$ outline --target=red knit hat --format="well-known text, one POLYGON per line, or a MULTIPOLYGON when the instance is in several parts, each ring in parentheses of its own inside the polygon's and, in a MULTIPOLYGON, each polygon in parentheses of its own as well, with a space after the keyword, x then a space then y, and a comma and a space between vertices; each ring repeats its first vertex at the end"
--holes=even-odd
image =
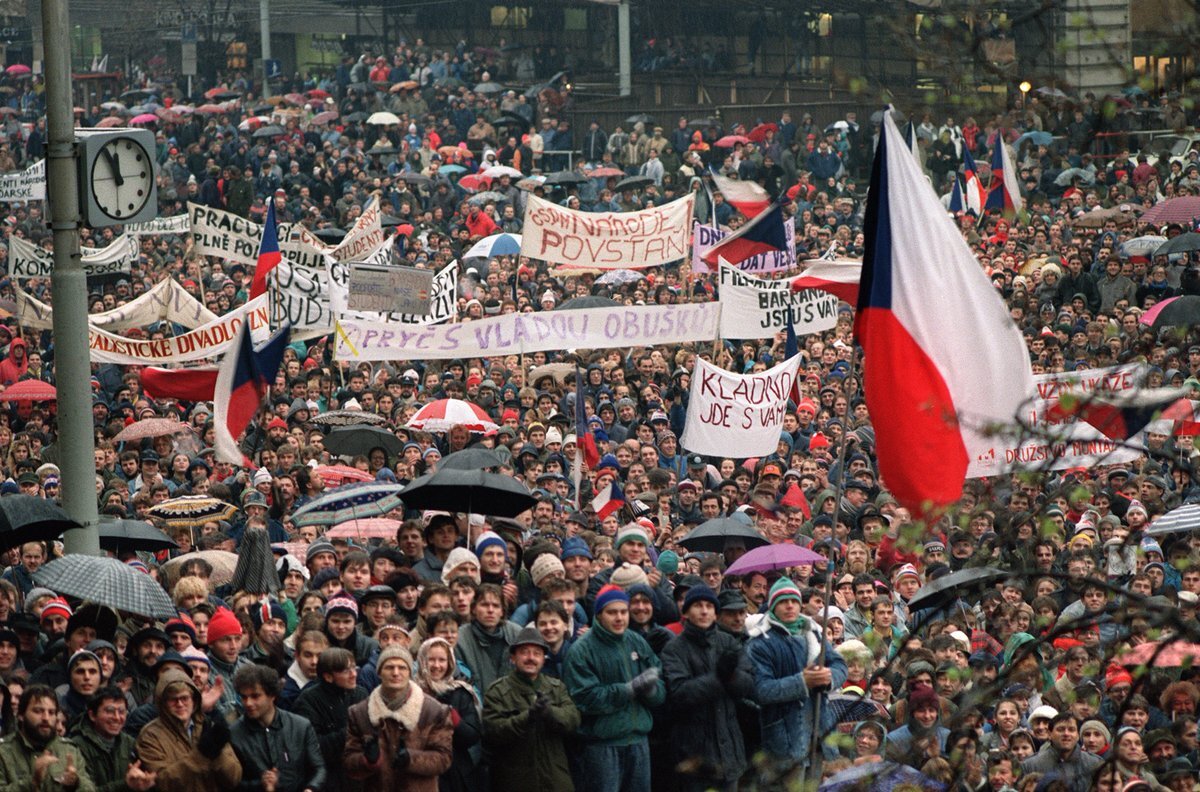
POLYGON ((209 645, 229 636, 239 636, 243 634, 242 627, 236 616, 227 608, 218 608, 210 620, 207 635, 207 641, 209 645))
POLYGON ((64 598, 60 596, 49 601, 44 607, 40 616, 40 620, 44 621, 49 617, 55 615, 59 615, 69 620, 73 614, 72 609, 64 598))

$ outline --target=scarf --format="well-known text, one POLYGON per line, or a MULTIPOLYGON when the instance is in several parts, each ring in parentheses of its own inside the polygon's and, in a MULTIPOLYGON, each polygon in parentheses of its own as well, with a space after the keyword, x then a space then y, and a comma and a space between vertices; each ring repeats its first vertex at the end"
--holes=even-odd
POLYGON ((389 702, 384 698, 382 685, 378 687, 368 695, 368 717, 371 724, 377 727, 385 720, 394 720, 409 732, 414 731, 417 727, 425 696, 422 690, 410 680, 407 693, 389 702))
POLYGON ((793 622, 784 622, 777 617, 773 611, 767 613, 767 619, 769 623, 780 627, 793 636, 799 635, 803 631, 807 631, 809 626, 804 616, 800 616, 793 622))

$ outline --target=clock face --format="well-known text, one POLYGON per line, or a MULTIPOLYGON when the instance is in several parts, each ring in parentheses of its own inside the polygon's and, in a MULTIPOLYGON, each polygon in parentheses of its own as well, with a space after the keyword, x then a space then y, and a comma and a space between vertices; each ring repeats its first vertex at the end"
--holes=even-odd
POLYGON ((132 217, 142 210, 153 194, 154 174, 152 161, 147 151, 137 142, 128 138, 116 138, 104 144, 93 162, 89 188, 98 207, 105 215, 115 219, 132 217))

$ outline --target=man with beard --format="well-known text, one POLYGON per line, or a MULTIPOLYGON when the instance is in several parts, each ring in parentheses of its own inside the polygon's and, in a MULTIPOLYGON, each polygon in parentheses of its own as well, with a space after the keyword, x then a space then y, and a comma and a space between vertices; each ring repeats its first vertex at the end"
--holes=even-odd
POLYGON ((9 788, 28 788, 47 792, 61 790, 75 790, 79 792, 93 792, 96 788, 87 773, 85 762, 76 747, 58 736, 58 705, 54 691, 45 685, 31 685, 24 690, 18 705, 18 728, 16 733, 0 740, 0 785, 9 788))
POLYGON ((125 654, 132 680, 131 694, 138 706, 152 699, 157 677, 155 667, 169 645, 169 638, 165 632, 153 627, 147 627, 134 634, 128 641, 125 654))

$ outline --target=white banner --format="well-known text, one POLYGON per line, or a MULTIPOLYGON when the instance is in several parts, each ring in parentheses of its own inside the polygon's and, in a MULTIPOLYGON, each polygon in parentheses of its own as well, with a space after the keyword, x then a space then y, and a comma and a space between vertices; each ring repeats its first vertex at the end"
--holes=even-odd
POLYGON ((187 234, 191 229, 189 213, 167 217, 160 217, 141 223, 131 223, 125 225, 125 233, 136 236, 145 236, 171 234, 187 234))
POLYGON ((110 363, 122 365, 160 365, 168 363, 183 363, 218 357, 227 349, 242 321, 248 317, 250 328, 256 343, 261 343, 269 337, 269 307, 263 294, 237 309, 183 335, 152 340, 130 339, 99 328, 89 328, 90 359, 94 362, 110 363))
POLYGON ((0 176, 0 202, 12 202, 38 200, 45 200, 46 194, 46 182, 45 159, 31 165, 23 171, 0 176))
MULTIPOLYGON (((396 312, 379 313, 349 310, 349 261, 329 261, 330 280, 329 303, 331 312, 340 319, 368 322, 392 322, 427 325, 452 320, 457 311, 457 299, 459 268, 457 260, 451 262, 434 275, 431 297, 431 308, 427 316, 396 312)), ((376 249, 360 260, 369 264, 391 264, 391 240, 384 240, 376 249)))
MULTIPOLYGON (((745 272, 762 273, 770 273, 791 269, 797 265, 795 250, 795 227, 793 222, 787 221, 785 225, 785 234, 788 244, 786 251, 774 251, 753 256, 739 263, 736 268, 745 272)), ((732 232, 697 223, 693 228, 692 245, 692 270, 698 273, 708 273, 712 271, 711 267, 703 260, 703 256, 713 247, 732 232)))
POLYGON ((839 299, 834 295, 814 289, 792 292, 790 279, 780 280, 768 280, 745 274, 723 262, 720 269, 721 338, 750 339, 768 338, 785 329, 789 312, 796 334, 801 335, 831 329, 836 325, 839 299))
POLYGON ((210 208, 199 204, 189 203, 188 208, 191 231, 196 252, 200 254, 217 256, 229 262, 242 263, 252 272, 257 260, 257 255, 262 233, 262 225, 223 210, 210 208))
POLYGON ((690 195, 661 206, 625 213, 592 213, 571 210, 529 194, 524 216, 521 255, 578 268, 619 269, 635 269, 658 266, 687 257, 689 235, 691 231, 694 197, 690 195))
POLYGON ((720 307, 716 302, 525 313, 515 313, 455 324, 411 327, 390 323, 349 320, 340 322, 335 336, 337 357, 341 360, 432 360, 462 357, 489 357, 572 348, 601 349, 637 347, 662 344, 710 341, 718 336, 720 307))
POLYGON ((372 199, 341 242, 326 255, 333 260, 340 262, 362 260, 380 247, 385 238, 381 223, 382 214, 378 200, 372 199))
MULTIPOLYGON (((128 235, 122 235, 105 248, 81 247, 83 267, 87 277, 129 273, 132 262, 139 254, 138 238, 128 235)), ((54 269, 54 255, 52 251, 37 245, 23 238, 14 236, 9 239, 8 271, 15 279, 50 278, 54 269)))
POLYGON ((764 372, 741 375, 726 371, 697 358, 693 372, 685 428, 679 445, 690 453, 737 458, 758 457, 777 451, 782 425, 800 361, 797 355, 764 372))
POLYGON ((1141 455, 1134 441, 1117 442, 1105 437, 1098 429, 1074 417, 1062 421, 1049 419, 1047 413, 1064 393, 1086 398, 1093 394, 1116 394, 1142 386, 1146 371, 1144 364, 1131 363, 1109 368, 1037 375, 1033 377, 1038 391, 1022 420, 1036 436, 1026 439, 1007 437, 988 438, 992 444, 976 449, 968 449, 972 460, 968 470, 968 479, 1005 474, 1017 469, 1040 470, 1060 470, 1073 467, 1128 463, 1141 455))
MULTIPOLYGON (((123 305, 106 312, 88 315, 89 325, 94 328, 115 331, 148 325, 158 321, 167 320, 190 329, 215 321, 217 317, 182 287, 178 282, 168 278, 157 284, 145 293, 123 305)), ((16 316, 21 326, 39 329, 52 329, 52 306, 42 302, 18 288, 16 292, 16 316)))

